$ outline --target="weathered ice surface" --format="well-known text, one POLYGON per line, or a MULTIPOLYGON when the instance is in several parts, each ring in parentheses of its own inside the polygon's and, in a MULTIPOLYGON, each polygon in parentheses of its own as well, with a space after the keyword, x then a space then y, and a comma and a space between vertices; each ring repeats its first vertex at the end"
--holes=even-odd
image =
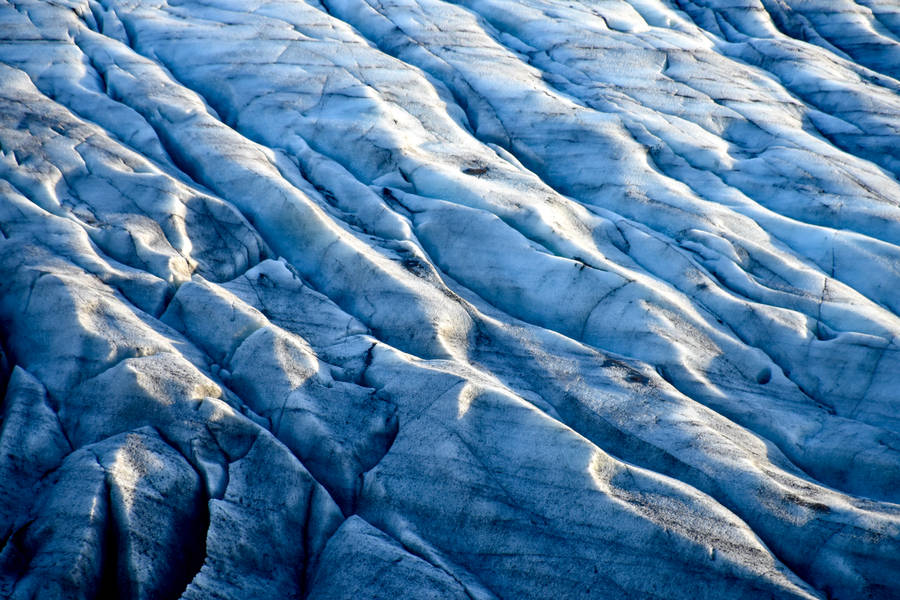
POLYGON ((900 598, 900 3, 878 0, 0 0, 0 597, 20 599, 575 599, 879 599, 900 598))

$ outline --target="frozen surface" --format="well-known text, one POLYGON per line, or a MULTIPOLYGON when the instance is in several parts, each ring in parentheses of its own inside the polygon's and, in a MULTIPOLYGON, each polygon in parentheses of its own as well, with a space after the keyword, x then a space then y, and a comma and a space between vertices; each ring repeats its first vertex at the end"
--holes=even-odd
POLYGON ((900 4, 885 0, 284 0, 0 0, 0 598, 281 599, 900 598, 900 4))

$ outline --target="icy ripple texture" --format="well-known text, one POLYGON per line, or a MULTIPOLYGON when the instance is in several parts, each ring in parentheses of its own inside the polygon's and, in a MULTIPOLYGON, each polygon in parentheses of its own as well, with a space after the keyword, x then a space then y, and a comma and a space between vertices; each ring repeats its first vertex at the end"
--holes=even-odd
POLYGON ((900 5, 889 0, 168 0, 1 0, 0 5, 0 385, 0 596, 7 598, 272 599, 899 598, 900 585, 900 5))

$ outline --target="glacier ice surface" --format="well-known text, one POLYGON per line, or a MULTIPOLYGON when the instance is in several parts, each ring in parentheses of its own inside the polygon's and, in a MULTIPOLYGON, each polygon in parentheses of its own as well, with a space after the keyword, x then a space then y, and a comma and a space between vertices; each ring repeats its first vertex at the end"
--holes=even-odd
POLYGON ((887 0, 250 0, 1 0, 0 13, 0 596, 11 598, 424 598, 899 598, 900 576, 900 6, 887 0))

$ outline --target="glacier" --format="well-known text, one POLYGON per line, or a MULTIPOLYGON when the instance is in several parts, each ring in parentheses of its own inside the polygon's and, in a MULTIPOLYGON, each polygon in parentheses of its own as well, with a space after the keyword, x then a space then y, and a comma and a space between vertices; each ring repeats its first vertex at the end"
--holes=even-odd
POLYGON ((704 598, 900 599, 900 4, 882 0, 0 0, 0 597, 15 599, 444 599, 704 598))

